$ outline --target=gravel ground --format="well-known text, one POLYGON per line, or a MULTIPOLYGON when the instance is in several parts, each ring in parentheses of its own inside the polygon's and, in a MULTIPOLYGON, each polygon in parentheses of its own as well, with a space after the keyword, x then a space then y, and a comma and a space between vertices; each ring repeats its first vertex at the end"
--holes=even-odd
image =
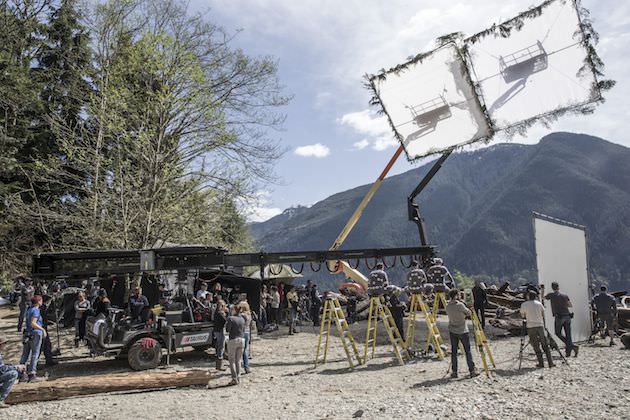
MULTIPOLYGON (((491 348, 497 364, 491 379, 485 377, 452 379, 447 377, 448 361, 417 359, 402 367, 396 363, 390 347, 384 344, 378 346, 375 357, 364 366, 349 371, 339 339, 332 338, 327 363, 313 370, 313 362, 318 333, 312 327, 305 327, 298 335, 286 336, 286 328, 252 342, 252 373, 243 377, 239 386, 228 387, 229 373, 219 372, 209 384, 210 389, 192 388, 81 397, 59 401, 22 404, 0 411, 0 418, 59 419, 79 418, 108 419, 148 418, 157 419, 190 418, 270 419, 281 418, 318 419, 327 418, 454 418, 508 419, 533 418, 591 419, 596 418, 630 418, 630 353, 619 345, 609 348, 604 341, 581 346, 578 358, 569 358, 570 366, 563 365, 555 352, 557 368, 534 369, 535 357, 528 346, 525 352, 522 369, 518 371, 519 338, 491 338, 491 348)), ((124 362, 98 358, 68 361, 48 371, 51 378, 64 376, 123 371, 127 369, 124 362)), ((205 367, 215 372, 211 355, 190 352, 176 354, 172 359, 180 368, 205 367)), ((0 312, 0 331, 14 339, 14 313, 2 308, 0 312)), ((5 352, 5 360, 13 362, 19 350, 15 342, 5 352)), ((365 324, 354 324, 355 337, 364 338, 365 324)), ((473 353, 477 366, 482 365, 477 351, 473 353)), ((465 360, 460 357, 460 366, 465 366, 465 360)))

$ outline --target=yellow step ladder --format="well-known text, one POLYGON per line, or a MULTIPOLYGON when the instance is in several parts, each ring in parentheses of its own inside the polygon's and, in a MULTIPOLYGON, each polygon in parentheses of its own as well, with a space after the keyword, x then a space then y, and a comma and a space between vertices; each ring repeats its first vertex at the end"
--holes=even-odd
POLYGON ((405 364, 405 359, 409 359, 409 354, 389 308, 385 305, 383 296, 374 296, 370 298, 370 303, 364 355, 363 360, 367 364, 368 349, 371 348, 372 353, 371 357, 374 357, 377 335, 377 329, 379 318, 382 321, 391 343, 395 354, 401 366, 405 364))
POLYGON ((427 340, 425 350, 427 353, 431 344, 432 344, 439 359, 443 359, 445 355, 443 348, 445 345, 442 337, 437 326, 436 320, 420 293, 414 293, 411 297, 410 309, 409 313, 405 344, 408 351, 412 350, 415 338, 415 333, 416 317, 418 312, 422 312, 427 326, 427 340))
POLYGON ((447 303, 446 297, 446 293, 444 292, 435 292, 434 302, 433 303, 432 314, 434 319, 437 319, 438 311, 439 313, 440 304, 442 304, 444 309, 446 309, 447 303))
POLYGON ((339 301, 336 297, 326 298, 324 304, 323 315, 320 326, 320 332, 318 340, 318 344, 314 364, 316 369, 319 362, 322 347, 322 343, 325 337, 325 342, 323 350, 323 359, 321 363, 326 363, 327 354, 329 342, 331 326, 333 318, 351 369, 358 365, 362 364, 360 354, 351 332, 344 313, 339 301))
POLYGON ((488 379, 491 376, 488 361, 491 363, 493 368, 497 368, 496 367, 493 356, 489 346, 487 338, 476 313, 473 308, 471 311, 471 317, 473 324, 473 329, 475 341, 476 346, 480 354, 484 366, 484 370, 488 379))

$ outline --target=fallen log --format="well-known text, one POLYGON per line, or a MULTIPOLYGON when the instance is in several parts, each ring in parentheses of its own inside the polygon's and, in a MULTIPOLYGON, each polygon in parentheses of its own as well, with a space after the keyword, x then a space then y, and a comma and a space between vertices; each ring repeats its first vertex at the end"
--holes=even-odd
POLYGON ((159 371, 100 375, 62 378, 35 383, 16 384, 5 402, 9 404, 40 401, 46 401, 62 399, 78 396, 98 394, 103 393, 136 390, 145 390, 202 385, 206 385, 212 376, 208 370, 198 370, 176 371, 159 371))

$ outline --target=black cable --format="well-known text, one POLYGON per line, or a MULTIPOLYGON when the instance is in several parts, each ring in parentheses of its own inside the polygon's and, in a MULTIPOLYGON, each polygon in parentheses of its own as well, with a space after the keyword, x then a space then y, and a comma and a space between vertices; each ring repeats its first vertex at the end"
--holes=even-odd
POLYGON ((370 266, 368 259, 369 258, 365 258, 365 262, 366 266, 369 270, 373 270, 376 266, 378 262, 378 260, 379 259, 375 258, 375 262, 373 266, 370 266))
POLYGON ((289 266, 294 274, 301 274, 303 271, 304 267, 304 263, 302 263, 299 271, 294 269, 292 265, 290 263, 289 266))
POLYGON ((385 257, 381 258, 382 261, 386 269, 387 268, 392 268, 396 266, 396 263, 397 259, 394 255, 393 263, 390 265, 387 264, 386 259, 385 257))
POLYGON ((414 259, 413 256, 411 258, 409 264, 405 264, 404 259, 403 261, 403 256, 400 256, 400 262, 403 267, 407 268, 411 268, 413 259, 414 259))
POLYGON ((349 266, 354 269, 357 269, 359 267, 360 263, 360 259, 358 258, 356 260, 356 264, 354 266, 350 263, 350 259, 348 262, 349 266))
POLYGON ((276 276, 280 274, 282 270, 282 265, 280 265, 280 270, 278 272, 274 272, 273 268, 273 264, 270 264, 269 267, 269 271, 272 275, 276 276))

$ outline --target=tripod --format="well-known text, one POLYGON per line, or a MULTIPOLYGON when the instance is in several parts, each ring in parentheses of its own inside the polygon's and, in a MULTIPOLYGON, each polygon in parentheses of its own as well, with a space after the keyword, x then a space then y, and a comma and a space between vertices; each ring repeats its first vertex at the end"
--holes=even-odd
MULTIPOLYGON (((569 366, 569 364, 565 357, 562 353, 557 343, 550 333, 548 329, 544 325, 544 329, 547 335, 547 339, 549 347, 557 352, 565 365, 569 366)), ((530 344, 529 340, 525 344, 526 326, 526 322, 527 321, 523 320, 521 332, 521 336, 519 354, 519 365, 518 370, 521 371, 522 363, 523 353, 526 347, 530 344)))

